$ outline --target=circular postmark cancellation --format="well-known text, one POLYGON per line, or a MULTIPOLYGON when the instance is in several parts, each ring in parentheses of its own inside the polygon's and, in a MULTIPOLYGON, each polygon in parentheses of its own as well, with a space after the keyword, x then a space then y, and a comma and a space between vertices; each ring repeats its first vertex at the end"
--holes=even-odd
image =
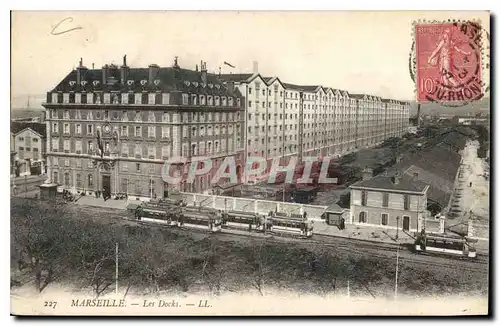
POLYGON ((420 103, 436 102, 446 106, 463 106, 473 101, 480 100, 489 90, 489 86, 484 82, 484 78, 489 72, 489 34, 482 28, 478 22, 463 21, 428 22, 424 21, 414 23, 414 39, 410 55, 410 74, 416 86, 416 100, 420 103))

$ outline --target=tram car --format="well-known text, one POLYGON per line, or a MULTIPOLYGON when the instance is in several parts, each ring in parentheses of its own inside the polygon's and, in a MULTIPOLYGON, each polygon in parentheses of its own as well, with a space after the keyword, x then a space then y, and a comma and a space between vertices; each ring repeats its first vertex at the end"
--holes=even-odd
POLYGON ((182 212, 179 217, 179 226, 183 227, 183 226, 191 228, 207 228, 211 232, 220 232, 222 227, 222 214, 214 210, 208 210, 192 209, 191 210, 189 206, 182 210, 182 212))
POLYGON ((262 224, 262 220, 259 214, 249 212, 237 211, 230 210, 222 213, 222 228, 248 229, 249 231, 253 230, 257 230, 262 224))
POLYGON ((138 221, 144 223, 150 223, 181 227, 194 228, 206 228, 211 232, 217 232, 221 230, 222 221, 222 217, 220 213, 213 209, 193 206, 185 206, 181 203, 173 204, 155 201, 153 202, 144 203, 135 209, 135 216, 138 221))
POLYGON ((414 249, 416 253, 422 253, 435 254, 458 257, 476 258, 476 253, 475 244, 477 240, 454 235, 435 233, 426 233, 423 230, 421 233, 417 234, 414 249))

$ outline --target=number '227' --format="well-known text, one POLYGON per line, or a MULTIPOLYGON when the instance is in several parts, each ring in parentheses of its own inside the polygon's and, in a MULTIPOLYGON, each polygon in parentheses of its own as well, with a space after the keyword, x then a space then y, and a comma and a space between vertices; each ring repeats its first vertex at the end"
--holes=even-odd
POLYGON ((45 301, 44 303, 44 307, 53 307, 51 308, 55 309, 57 305, 57 302, 55 301, 45 301))

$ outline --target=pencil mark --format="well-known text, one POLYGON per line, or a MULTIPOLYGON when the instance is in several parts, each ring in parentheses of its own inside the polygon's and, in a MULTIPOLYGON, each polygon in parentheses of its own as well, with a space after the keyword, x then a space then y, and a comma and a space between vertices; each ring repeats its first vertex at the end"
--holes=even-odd
POLYGON ((67 17, 55 25, 51 32, 52 35, 59 35, 70 32, 76 30, 83 29, 81 28, 83 27, 79 26, 69 29, 61 31, 56 31, 61 24, 66 21, 72 22, 73 20, 73 18, 71 17, 67 17))

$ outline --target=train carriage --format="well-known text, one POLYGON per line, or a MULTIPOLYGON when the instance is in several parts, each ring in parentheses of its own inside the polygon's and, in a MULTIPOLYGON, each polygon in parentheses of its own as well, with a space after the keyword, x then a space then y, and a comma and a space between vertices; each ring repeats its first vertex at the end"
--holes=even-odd
POLYGON ((246 229, 250 230, 254 229, 258 229, 261 224, 261 219, 259 215, 254 213, 249 212, 235 211, 228 211, 222 213, 222 222, 223 228, 227 228, 246 229))
POLYGON ((440 255, 455 256, 471 258, 476 258, 476 253, 475 244, 477 240, 459 236, 442 234, 432 233, 426 233, 424 231, 417 235, 414 247, 415 252, 419 253, 440 254, 440 255))

